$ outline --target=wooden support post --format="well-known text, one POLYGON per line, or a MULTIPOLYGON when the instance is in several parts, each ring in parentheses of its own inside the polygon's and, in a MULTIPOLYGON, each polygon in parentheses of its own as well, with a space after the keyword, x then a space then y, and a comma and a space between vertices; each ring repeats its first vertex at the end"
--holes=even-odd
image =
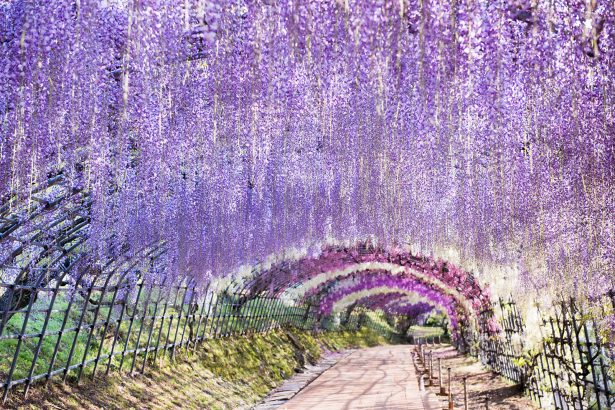
POLYGON ((454 409, 454 405, 452 392, 451 385, 451 369, 449 366, 447 370, 448 372, 448 383, 449 403, 449 410, 453 410, 454 409))
POLYGON ((464 410, 468 410, 469 406, 468 400, 467 385, 467 378, 465 375, 463 378, 463 385, 464 403, 464 410))
POLYGON ((440 395, 446 395, 446 391, 445 387, 443 383, 442 374, 442 367, 441 358, 438 358, 438 376, 440 391, 440 395))
POLYGON ((434 351, 430 350, 429 355, 429 386, 433 386, 434 384, 433 364, 433 352, 434 351))

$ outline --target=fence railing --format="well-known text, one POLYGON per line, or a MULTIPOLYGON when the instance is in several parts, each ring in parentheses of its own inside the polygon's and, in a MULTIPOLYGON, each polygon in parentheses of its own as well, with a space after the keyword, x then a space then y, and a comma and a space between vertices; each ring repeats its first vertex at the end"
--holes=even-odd
POLYGON ((349 317, 342 321, 342 326, 347 329, 353 330, 357 330, 363 327, 366 327, 383 336, 389 340, 393 335, 397 334, 397 330, 395 329, 387 323, 386 318, 387 314, 383 311, 381 309, 371 310, 363 308, 355 308, 352 312, 349 317), (372 313, 369 316, 367 312, 372 313))
MULTIPOLYGON (((115 370, 143 372, 148 365, 176 356, 179 351, 187 352, 206 339, 258 333, 285 326, 308 329, 321 325, 314 309, 308 305, 300 305, 266 294, 235 293, 207 287, 202 289, 191 283, 173 283, 165 281, 143 281, 132 267, 97 275, 84 275, 66 282, 62 276, 36 283, 0 283, 0 382, 4 401, 15 386, 24 386, 25 395, 34 381, 56 378, 79 380, 115 370)), ((603 343, 591 315, 581 309, 573 299, 559 304, 554 315, 543 319, 541 328, 542 346, 537 352, 526 352, 522 335, 527 330, 515 303, 499 300, 500 321, 503 331, 499 337, 480 335, 477 350, 481 361, 506 377, 525 386, 530 395, 543 407, 608 410, 615 406, 615 384, 612 372, 615 355, 613 343, 603 343)), ((365 324, 382 333, 392 332, 382 316, 367 322, 365 312, 356 309, 349 317, 343 318, 343 327, 356 330, 365 324)), ((615 294, 611 293, 606 297, 615 312, 615 294)))
POLYGON ((11 302, 6 306, 21 306, 16 300, 28 296, 27 306, 16 309, 6 308, 0 310, 0 383, 5 401, 10 390, 23 384, 26 395, 33 382, 59 377, 78 381, 85 376, 92 377, 101 372, 108 373, 112 370, 128 370, 132 372, 143 372, 147 365, 163 359, 174 357, 180 349, 193 349, 205 339, 262 332, 289 325, 308 330, 314 326, 316 318, 307 306, 297 305, 265 295, 247 297, 208 289, 201 290, 189 284, 170 284, 158 281, 146 282, 125 276, 117 278, 112 276, 89 281, 83 280, 69 286, 58 279, 41 286, 0 283, 0 295, 11 302))
MULTIPOLYGON (((592 315, 582 309, 573 299, 558 304, 553 315, 544 317, 541 322, 541 329, 531 329, 541 334, 542 339, 540 347, 535 351, 526 351, 523 345, 521 334, 527 330, 513 301, 505 302, 500 300, 502 335, 498 337, 481 336, 479 354, 481 361, 509 379, 523 385, 528 393, 542 408, 607 410, 615 408, 615 379, 613 373, 613 367, 615 356, 612 342, 606 344, 598 333, 598 328, 592 315)), ((615 311, 615 295, 611 292, 607 297, 615 311)))

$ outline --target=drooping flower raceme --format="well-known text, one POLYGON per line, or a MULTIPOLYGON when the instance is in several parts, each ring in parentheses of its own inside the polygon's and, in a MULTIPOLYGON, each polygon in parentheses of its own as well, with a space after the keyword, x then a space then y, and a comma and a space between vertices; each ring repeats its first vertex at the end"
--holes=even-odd
MULTIPOLYGON (((151 271, 208 281, 211 276, 224 276, 242 264, 252 264, 292 247, 307 249, 322 240, 356 241, 373 238, 386 249, 412 244, 426 254, 454 249, 462 267, 503 266, 519 269, 518 296, 550 288, 554 294, 598 297, 614 285, 615 241, 615 138, 614 83, 615 9, 605 1, 523 2, 504 0, 371 1, 367 0, 279 2, 243 0, 100 1, 92 0, 0 0, 0 194, 3 220, 26 222, 40 202, 36 185, 61 174, 68 193, 88 198, 82 218, 88 227, 84 266, 101 265, 120 254, 135 254, 155 243, 165 243, 164 268, 151 271)), ((22 262, 8 234, 0 237, 2 264, 22 262)), ((510 280, 484 271, 476 275, 491 281, 510 280)))

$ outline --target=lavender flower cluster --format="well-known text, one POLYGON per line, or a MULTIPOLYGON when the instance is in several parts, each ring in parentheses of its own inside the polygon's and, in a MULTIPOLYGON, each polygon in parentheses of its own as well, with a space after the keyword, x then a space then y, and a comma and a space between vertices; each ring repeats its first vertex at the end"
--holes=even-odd
POLYGON ((61 173, 72 188, 89 192, 92 200, 88 244, 91 261, 106 259, 110 249, 140 249, 163 240, 168 249, 166 272, 198 278, 225 275, 242 263, 251 264, 291 247, 308 248, 325 238, 355 241, 373 237, 385 249, 411 243, 427 254, 439 249, 455 249, 463 266, 511 266, 521 271, 520 291, 596 297, 615 286, 615 65, 615 10, 609 1, 561 0, 534 2, 523 0, 407 0, 281 1, 227 0, 0 0, 0 197, 19 218, 28 218, 27 204, 36 183, 61 173))

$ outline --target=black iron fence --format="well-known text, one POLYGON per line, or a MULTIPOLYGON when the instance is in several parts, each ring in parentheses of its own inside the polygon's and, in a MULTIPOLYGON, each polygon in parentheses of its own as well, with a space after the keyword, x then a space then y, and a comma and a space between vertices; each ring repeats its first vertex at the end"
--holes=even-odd
POLYGON ((349 330, 358 330, 365 327, 389 339, 394 335, 398 334, 396 329, 388 324, 386 318, 387 314, 380 309, 373 310, 362 307, 358 307, 347 313, 342 312, 321 317, 318 327, 323 330, 336 330, 340 329, 349 330))
MULTIPOLYGON (((526 329, 516 305, 513 301, 499 301, 502 332, 498 337, 481 335, 480 340, 479 356, 482 362, 511 380, 523 385, 528 393, 542 408, 607 410, 615 408, 614 348, 612 338, 600 336, 594 315, 582 308, 572 299, 559 303, 556 307, 553 315, 542 317, 540 329, 526 329), (532 350, 523 345, 525 332, 538 332, 541 341, 540 345, 532 350)), ((611 292, 606 298, 615 311, 615 295, 611 292)), ((606 316, 606 308, 602 299, 601 312, 606 316)))
POLYGON ((357 330, 362 327, 366 327, 389 339, 398 332, 386 321, 386 313, 380 309, 370 310, 363 308, 355 308, 346 320, 342 320, 342 326, 347 329, 353 330, 357 330), (367 315, 369 311, 371 315, 367 315))
MULTIPOLYGON (((357 329, 364 325, 384 334, 393 332, 384 315, 367 316, 365 310, 357 309, 342 318, 341 323, 321 323, 315 308, 272 296, 266 292, 255 294, 231 290, 230 286, 201 288, 190 282, 177 283, 164 280, 143 281, 138 267, 128 260, 114 268, 107 266, 106 273, 86 274, 67 280, 66 274, 55 274, 51 280, 39 273, 39 281, 0 283, 0 383, 5 401, 11 389, 22 385, 26 394, 33 382, 59 377, 76 381, 114 370, 142 373, 149 364, 174 358, 181 351, 185 353, 207 339, 264 332, 287 325, 307 330, 319 327, 357 329)), ((560 303, 552 316, 544 318, 539 329, 527 329, 514 302, 500 300, 497 305, 502 331, 499 336, 480 335, 470 345, 483 362, 511 380, 523 385, 535 401, 543 408, 608 410, 615 407, 615 383, 613 373, 615 358, 613 339, 599 334, 593 318, 612 315, 615 310, 615 295, 612 291, 599 305, 602 312, 586 312, 573 299, 560 303), (541 347, 528 350, 523 341, 528 331, 540 332, 541 347)), ((146 259, 155 259, 157 250, 150 250, 146 259)), ((495 312, 489 309, 482 319, 487 321, 495 312)))
MULTIPOLYGON (((501 335, 495 337, 484 334, 480 335, 478 345, 475 350, 482 362, 490 367, 496 372, 517 383, 525 384, 525 374, 521 358, 524 353, 524 347, 522 338, 520 337, 524 331, 524 324, 516 305, 513 301, 505 302, 501 298, 497 304, 500 310, 500 317, 498 322, 502 329, 501 335)), ((483 312, 484 320, 493 315, 494 311, 491 310, 483 312)))
POLYGON ((204 339, 268 331, 283 326, 311 329, 317 319, 308 307, 265 295, 249 296, 228 293, 211 288, 201 289, 189 283, 166 283, 162 281, 145 282, 129 275, 101 275, 94 278, 84 277, 69 285, 61 280, 53 280, 40 286, 0 283, 0 294, 13 308, 0 309, 0 383, 5 401, 10 390, 19 385, 23 385, 26 395, 32 383, 38 380, 48 380, 55 376, 78 381, 84 376, 93 377, 100 372, 108 373, 116 369, 142 373, 148 364, 174 357, 180 349, 193 349, 204 339), (19 301, 24 298, 28 301, 24 306, 19 301))

